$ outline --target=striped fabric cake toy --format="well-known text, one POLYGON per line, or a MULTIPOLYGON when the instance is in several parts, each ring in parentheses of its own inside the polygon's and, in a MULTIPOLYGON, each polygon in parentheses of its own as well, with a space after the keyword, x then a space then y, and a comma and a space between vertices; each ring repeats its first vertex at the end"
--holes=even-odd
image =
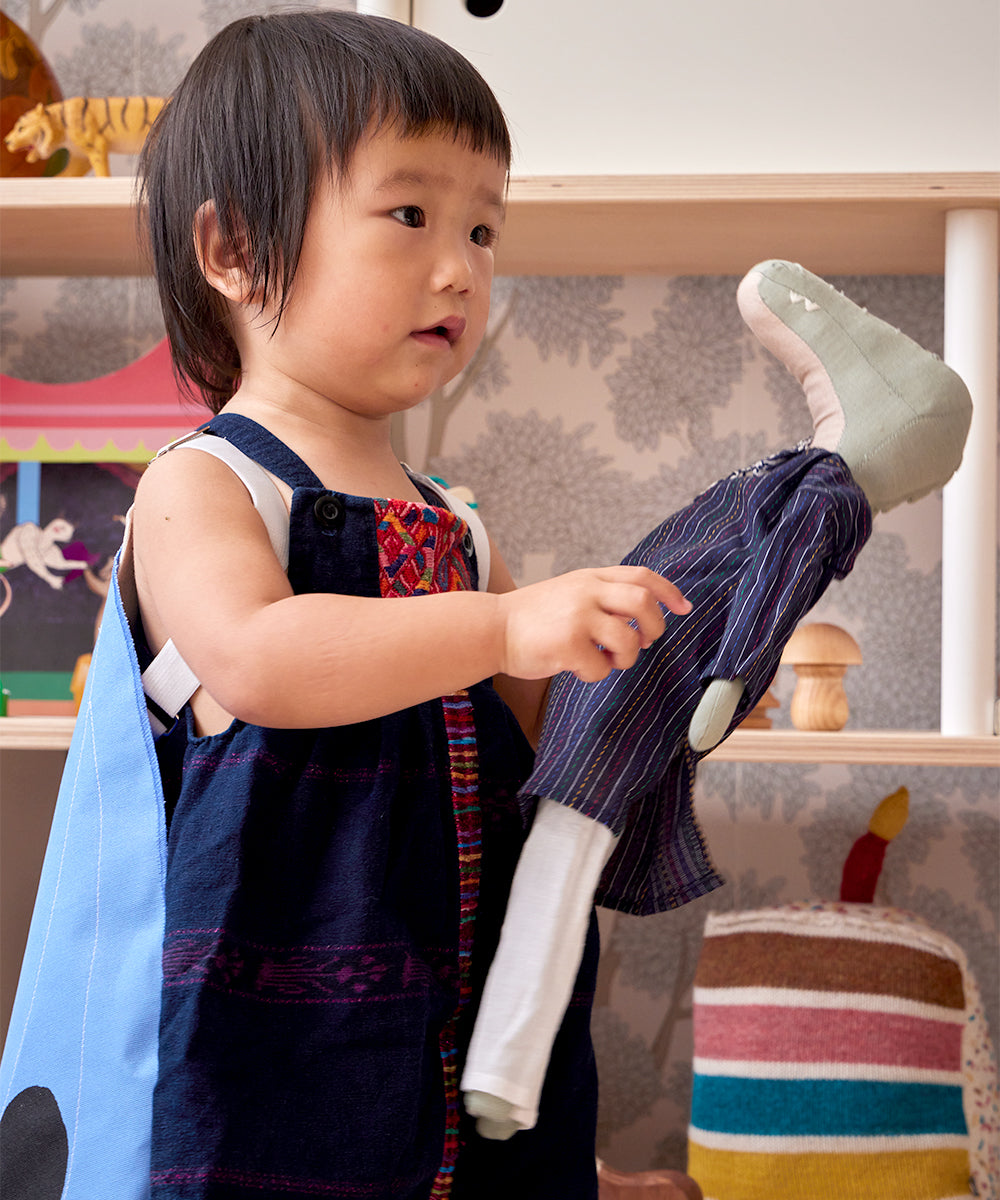
POLYGON ((950 1200, 1000 1196, 1000 1155, 996 1066, 977 986, 960 946, 910 913, 871 904, 885 846, 905 821, 906 792, 887 797, 847 859, 840 902, 799 904, 709 916, 694 986, 694 1073, 688 1169, 709 1200, 950 1200))

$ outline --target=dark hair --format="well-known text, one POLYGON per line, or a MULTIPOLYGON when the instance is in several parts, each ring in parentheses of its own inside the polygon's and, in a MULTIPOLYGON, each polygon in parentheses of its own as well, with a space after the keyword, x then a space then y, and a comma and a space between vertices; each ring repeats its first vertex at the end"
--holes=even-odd
POLYGON ((264 305, 275 302, 279 321, 296 273, 307 215, 317 179, 324 170, 346 178, 357 143, 371 130, 389 126, 405 137, 440 130, 491 156, 509 171, 511 143, 502 111, 485 81, 465 58, 439 39, 390 19, 334 10, 310 10, 244 18, 228 25, 205 46, 149 134, 140 158, 140 197, 176 375, 183 389, 217 412, 235 392, 241 365, 222 299, 206 281, 199 266, 194 234, 199 208, 213 201, 223 242, 243 258, 250 290, 264 305))

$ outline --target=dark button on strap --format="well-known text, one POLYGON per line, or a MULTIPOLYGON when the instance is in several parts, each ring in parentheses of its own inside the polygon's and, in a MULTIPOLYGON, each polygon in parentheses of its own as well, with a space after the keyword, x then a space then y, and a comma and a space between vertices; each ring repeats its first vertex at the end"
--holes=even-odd
POLYGON ((317 498, 313 507, 313 513, 316 521, 322 530, 331 531, 340 528, 344 522, 345 510, 343 503, 336 497, 329 492, 317 498))
POLYGON ((463 537, 462 542, 463 548, 467 556, 472 557, 474 553, 475 545, 474 538, 471 532, 467 530, 463 537))

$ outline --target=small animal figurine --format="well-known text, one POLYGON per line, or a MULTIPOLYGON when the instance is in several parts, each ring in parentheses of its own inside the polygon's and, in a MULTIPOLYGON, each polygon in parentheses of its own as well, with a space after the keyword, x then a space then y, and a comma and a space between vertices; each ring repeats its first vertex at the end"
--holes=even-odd
POLYGON ((54 572, 66 570, 83 570, 91 566, 87 560, 68 559, 63 555, 59 544, 69 542, 74 533, 74 526, 63 517, 51 521, 43 528, 32 522, 26 522, 16 525, 0 543, 0 567, 6 570, 20 566, 25 566, 54 589, 59 590, 63 587, 65 576, 54 572))
POLYGON ((26 160, 31 163, 48 158, 63 145, 69 151, 69 161, 62 176, 83 176, 92 168, 97 176, 109 177, 108 152, 131 154, 139 152, 150 128, 166 102, 165 98, 146 96, 96 98, 75 97, 47 105, 39 104, 21 116, 4 140, 9 152, 27 149, 26 160))

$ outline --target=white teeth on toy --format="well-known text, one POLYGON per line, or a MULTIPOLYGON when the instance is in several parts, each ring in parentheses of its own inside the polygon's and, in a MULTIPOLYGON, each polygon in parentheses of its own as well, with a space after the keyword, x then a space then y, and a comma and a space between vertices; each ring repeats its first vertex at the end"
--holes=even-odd
POLYGON ((816 303, 801 295, 791 290, 789 290, 789 298, 792 303, 803 303, 806 311, 809 312, 816 311, 820 306, 816 303))

